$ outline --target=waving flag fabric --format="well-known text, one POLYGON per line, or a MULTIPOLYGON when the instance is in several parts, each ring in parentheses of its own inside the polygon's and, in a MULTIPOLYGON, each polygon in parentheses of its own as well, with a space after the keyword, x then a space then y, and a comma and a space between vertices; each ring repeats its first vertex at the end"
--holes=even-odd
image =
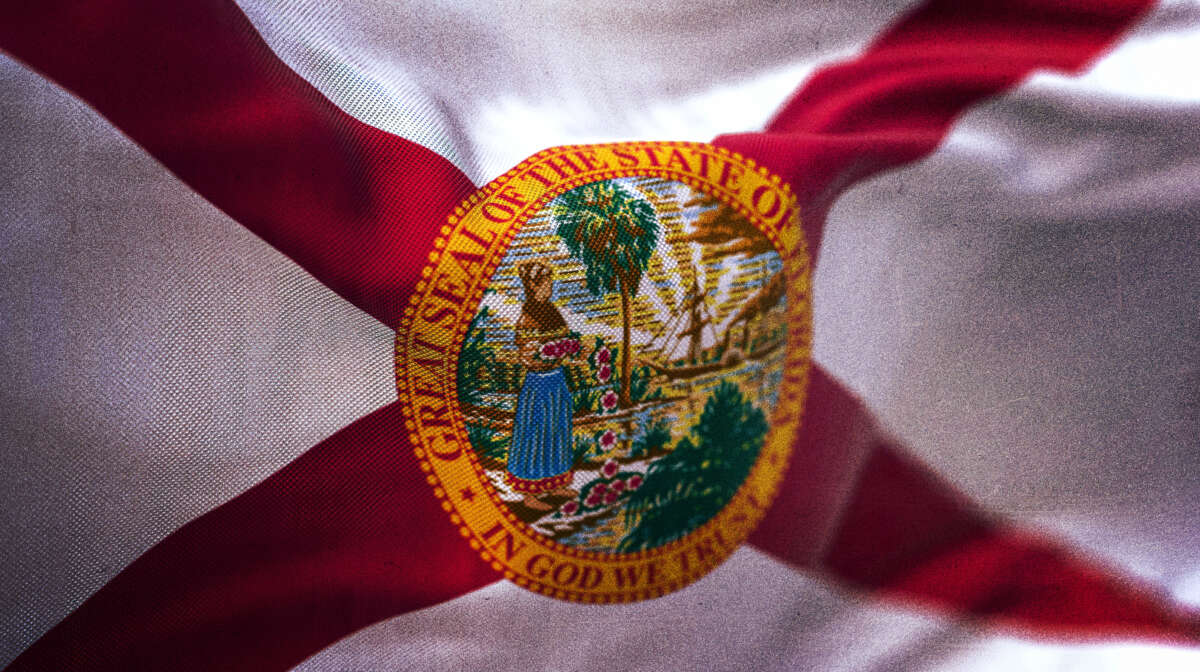
POLYGON ((994 669, 1142 665, 1190 670, 1197 662, 1197 375, 1196 81, 1186 65, 1200 50, 1200 7, 1189 3, 840 3, 809 9, 688 4, 618 9, 604 5, 413 8, 381 3, 343 10, 280 3, 128 2, 2 5, 4 332, 4 594, 2 661, 16 669, 337 669, 450 668, 994 669), (392 327, 445 215, 475 188, 545 146, 634 138, 712 140, 769 165, 796 189, 817 265, 816 364, 806 421, 785 491, 748 546, 714 574, 677 595, 616 608, 557 603, 505 584, 460 541, 429 494, 402 433, 392 379, 392 327))

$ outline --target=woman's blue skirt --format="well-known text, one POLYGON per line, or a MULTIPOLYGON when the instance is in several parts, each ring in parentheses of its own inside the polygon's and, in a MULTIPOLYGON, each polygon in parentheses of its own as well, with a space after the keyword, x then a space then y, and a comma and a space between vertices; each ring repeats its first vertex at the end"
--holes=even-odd
POLYGON ((518 397, 507 467, 510 474, 522 480, 538 480, 558 476, 571 470, 573 461, 572 414, 573 406, 564 371, 560 367, 545 372, 528 371, 518 397))

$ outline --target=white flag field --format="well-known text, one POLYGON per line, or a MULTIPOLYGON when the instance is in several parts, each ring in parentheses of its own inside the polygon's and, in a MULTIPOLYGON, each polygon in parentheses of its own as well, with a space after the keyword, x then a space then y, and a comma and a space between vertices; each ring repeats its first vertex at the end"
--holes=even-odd
MULTIPOLYGON (((1200 670, 1200 74, 1200 2, 900 2, 840 0, 824 3, 663 2, 335 3, 191 0, 163 9, 144 1, 0 6, 0 296, 0 669, 586 670, 1200 670), (462 579, 462 589, 387 612, 370 595, 421 585, 424 579, 343 559, 333 518, 353 497, 311 512, 280 503, 270 519, 321 530, 287 543, 232 530, 245 566, 210 544, 184 554, 198 564, 176 576, 154 554, 177 533, 250 519, 226 506, 365 417, 381 417, 397 400, 388 299, 350 287, 356 270, 334 265, 372 250, 296 236, 287 216, 314 212, 323 196, 302 190, 271 192, 272 210, 238 198, 275 187, 224 156, 302 155, 318 141, 287 134, 293 120, 254 90, 237 57, 219 48, 186 64, 176 60, 171 20, 231 34, 230 43, 266 44, 256 65, 270 82, 306 82, 318 102, 371 132, 418 146, 426 164, 478 188, 548 146, 633 140, 714 141, 760 159, 806 194, 809 172, 834 171, 807 195, 814 223, 814 386, 843 394, 826 409, 835 453, 854 454, 819 488, 795 481, 791 496, 821 514, 795 522, 798 547, 782 514, 710 575, 672 595, 625 605, 558 602, 503 581, 462 579), (969 520, 983 540, 1010 528, 1057 551, 1028 551, 1017 564, 989 560, 1004 540, 913 560, 893 546, 944 517, 969 520), (84 48, 126 31, 162 40, 163 49, 84 48), (171 90, 170 83, 209 66, 213 89, 171 90), (1113 587, 1093 603, 1059 580, 1113 587), (870 469, 913 474, 872 490, 870 469), (1068 597, 1028 607, 1029 586, 1068 597)), ((380 179, 369 159, 352 158, 348 194, 384 183, 417 201, 439 177, 406 165, 380 179)), ((387 227, 420 257, 432 245, 420 202, 387 227)), ((418 534, 410 543, 431 574, 456 571, 418 534)))

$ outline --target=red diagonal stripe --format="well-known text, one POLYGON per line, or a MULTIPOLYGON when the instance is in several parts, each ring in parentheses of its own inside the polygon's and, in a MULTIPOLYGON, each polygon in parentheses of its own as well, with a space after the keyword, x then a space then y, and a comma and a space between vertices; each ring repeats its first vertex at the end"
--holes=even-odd
MULTIPOLYGON (((276 59, 231 2, 110 2, 0 7, 0 45, 83 97, 204 195, 361 307, 391 325, 446 213, 472 188, 468 180, 439 156, 345 116, 276 59)), ((18 660, 57 670, 75 660, 119 670, 146 664, 174 670, 185 657, 211 669, 272 668, 289 665, 361 625, 474 588, 492 577, 446 525, 411 461, 392 406, 353 425, 250 492, 180 530, 130 567, 18 660), (377 562, 386 556, 412 574, 381 579, 377 562), (431 539, 428 556, 411 552, 411 533, 418 528, 431 539), (359 539, 382 529, 404 531, 383 541, 359 539), (343 463, 328 443, 362 462, 343 463)), ((961 109, 1015 82, 1033 67, 1064 64, 1021 55, 1070 52, 1085 63, 1133 19, 1133 2, 1078 18, 1009 3, 977 3, 967 8, 932 2, 894 29, 861 58, 817 75, 765 134, 719 138, 788 177, 803 197, 814 251, 826 208, 841 190, 857 179, 931 152, 961 109), (1008 55, 983 56, 1005 41, 1003 11, 1026 11, 1043 30, 1025 30, 1017 21, 1008 55), (953 29, 944 60, 919 61, 932 30, 953 29), (1045 38, 1061 22, 1063 47, 1045 38), (997 75, 1011 60, 1025 65, 997 75), (975 64, 955 67, 958 56, 975 64), (995 39, 971 43, 986 33, 995 39)), ((834 461, 822 465, 831 497, 841 491, 845 498, 822 500, 831 515, 817 516, 805 496, 814 474, 796 474, 755 540, 768 550, 800 564, 823 558, 841 577, 874 588, 895 588, 989 615, 1012 615, 1014 609, 979 608, 979 596, 937 590, 918 576, 956 545, 937 544, 911 557, 895 542, 870 547, 857 543, 853 521, 887 524, 905 520, 891 509, 874 510, 869 503, 884 487, 920 503, 942 501, 920 468, 896 478, 873 450, 851 452, 852 423, 814 444, 834 461), (872 569, 908 557, 920 559, 905 570, 881 577, 872 569), (858 456, 867 467, 857 482, 858 464, 838 463, 838 452, 858 456), (835 517, 842 501, 849 502, 843 523, 835 517)), ((835 386, 811 394, 812 409, 846 407, 848 397, 835 386)), ((933 520, 953 525, 961 511, 957 504, 933 520)), ((1001 539, 988 524, 981 540, 1001 539)))
POLYGON ((1124 637, 1176 642, 1200 643, 1200 615, 1175 606, 1170 598, 1051 541, 1029 533, 984 512, 918 462, 906 456, 904 448, 881 433, 863 403, 820 368, 814 366, 803 426, 782 492, 749 540, 757 547, 798 566, 821 571, 851 585, 946 611, 953 618, 984 619, 1024 634, 1079 639, 1124 637))
POLYGON ((497 574, 474 553, 447 520, 420 470, 415 468, 399 403, 391 404, 351 424, 249 491, 185 525, 136 560, 16 660, 9 670, 255 670, 285 670, 340 638, 379 620, 450 599, 496 580, 497 574))
POLYGON ((0 2, 0 47, 82 98, 201 195, 301 265, 334 291, 386 324, 393 327, 422 266, 433 235, 453 209, 475 188, 449 161, 419 145, 367 125, 341 111, 281 61, 262 40, 241 10, 230 0, 93 0, 87 1, 0 2))
POLYGON ((1200 613, 1175 604, 1168 594, 1125 576, 1121 571, 1090 560, 1068 547, 989 516, 889 441, 877 439, 823 562, 823 567, 840 580, 946 611, 951 618, 982 619, 1020 634, 1078 640, 1123 638, 1200 645, 1200 613))
POLYGON ((966 109, 1008 88, 1040 68, 1077 72, 1100 54, 1154 3, 1147 0, 1075 1, 1025 0, 930 0, 888 30, 857 58, 818 71, 781 109, 763 132, 719 136, 714 142, 750 156, 790 182, 802 202, 810 248, 816 255, 829 208, 843 191, 860 180, 926 156, 940 144, 954 122, 966 109))
MULTIPOLYGON (((836 578, 864 587, 1051 635, 1079 637, 1133 636, 1200 642, 1195 614, 1182 614, 1169 600, 1048 542, 984 515, 893 443, 880 438, 862 404, 819 369, 815 369, 805 420, 785 489, 750 542, 796 565, 825 568, 836 578)), ((718 137, 714 142, 749 155, 786 178, 800 196, 811 250, 818 250, 828 208, 845 189, 868 176, 923 158, 936 148, 961 112, 1044 67, 1076 72, 1106 49, 1151 3, 1142 1, 1054 3, 1037 0, 932 1, 924 4, 884 34, 859 58, 821 70, 780 110, 765 132, 718 137)))

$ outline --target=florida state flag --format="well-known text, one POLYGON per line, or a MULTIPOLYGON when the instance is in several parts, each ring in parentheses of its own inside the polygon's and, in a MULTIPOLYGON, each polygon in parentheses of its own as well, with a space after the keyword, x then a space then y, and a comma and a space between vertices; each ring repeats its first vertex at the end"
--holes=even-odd
POLYGON ((0 1, 0 344, 1 369, 0 666, 13 670, 740 669, 1194 669, 1200 664, 1197 363, 1197 160, 1200 7, 1184 2, 834 2, 805 7, 719 3, 318 4, 219 0, 0 1))

